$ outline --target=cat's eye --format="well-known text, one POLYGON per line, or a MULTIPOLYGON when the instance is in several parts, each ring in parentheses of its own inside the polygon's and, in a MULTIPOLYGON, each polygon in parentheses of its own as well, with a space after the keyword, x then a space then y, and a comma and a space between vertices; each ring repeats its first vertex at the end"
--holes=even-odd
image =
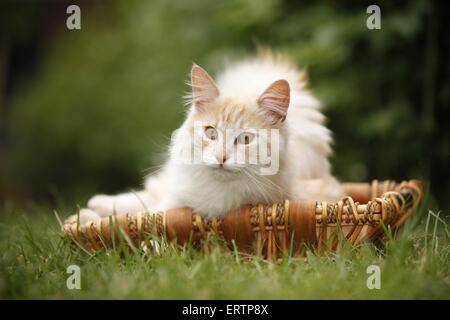
POLYGON ((212 140, 216 140, 218 136, 217 130, 214 128, 210 126, 206 127, 205 128, 205 134, 208 139, 212 140))
POLYGON ((246 145, 250 143, 254 139, 255 135, 253 133, 249 132, 243 132, 245 133, 241 133, 236 139, 236 142, 240 144, 244 144, 246 145))

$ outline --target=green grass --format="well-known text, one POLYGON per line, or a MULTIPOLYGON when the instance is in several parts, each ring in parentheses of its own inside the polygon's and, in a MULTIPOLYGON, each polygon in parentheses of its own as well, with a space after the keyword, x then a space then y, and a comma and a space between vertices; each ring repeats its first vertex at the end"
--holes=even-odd
POLYGON ((221 252, 218 248, 206 253, 189 248, 177 248, 171 247, 160 254, 124 252, 118 249, 91 255, 60 237, 58 223, 51 209, 45 208, 19 209, 5 205, 0 213, 0 299, 44 298, 49 299, 77 298, 88 299, 96 298, 177 299, 381 299, 450 299, 450 272, 449 263, 450 241, 449 232, 441 214, 425 211, 417 212, 400 233, 380 248, 368 243, 358 250, 348 248, 338 255, 316 256, 309 254, 308 260, 300 258, 287 258, 281 263, 269 263, 259 258, 241 259, 234 254, 221 252), (66 288, 67 268, 71 263, 81 267, 81 290, 70 290, 66 288), (381 290, 369 290, 366 285, 368 265, 380 265, 381 271, 381 290))

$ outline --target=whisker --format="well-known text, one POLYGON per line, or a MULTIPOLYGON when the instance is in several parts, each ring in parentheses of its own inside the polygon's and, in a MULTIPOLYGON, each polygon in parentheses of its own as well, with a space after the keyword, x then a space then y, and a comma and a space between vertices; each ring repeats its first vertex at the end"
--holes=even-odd
MULTIPOLYGON (((249 179, 258 190, 259 192, 267 203, 273 202, 272 201, 272 196, 258 183, 259 181, 249 172, 244 168, 243 171, 249 179)), ((264 183, 263 186, 265 186, 264 183)))

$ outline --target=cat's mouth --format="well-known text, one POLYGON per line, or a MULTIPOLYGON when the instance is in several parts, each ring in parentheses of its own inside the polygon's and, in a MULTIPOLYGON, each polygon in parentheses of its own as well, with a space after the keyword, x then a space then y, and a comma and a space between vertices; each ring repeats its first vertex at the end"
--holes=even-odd
POLYGON ((225 164, 216 164, 214 165, 209 165, 208 167, 214 172, 221 175, 234 175, 239 173, 239 169, 238 171, 237 169, 225 164))

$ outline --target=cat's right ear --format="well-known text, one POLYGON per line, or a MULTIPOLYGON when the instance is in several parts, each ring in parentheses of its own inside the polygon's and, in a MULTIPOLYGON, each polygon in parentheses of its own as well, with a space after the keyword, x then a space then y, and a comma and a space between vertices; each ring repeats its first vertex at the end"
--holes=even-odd
POLYGON ((219 91, 213 79, 204 69, 194 63, 191 70, 191 82, 193 102, 196 108, 200 109, 207 103, 214 101, 219 95, 219 91))
POLYGON ((268 117, 273 125, 274 124, 279 121, 283 122, 285 120, 290 101, 290 88, 289 83, 285 80, 279 80, 272 83, 262 94, 257 101, 258 104, 268 117))

